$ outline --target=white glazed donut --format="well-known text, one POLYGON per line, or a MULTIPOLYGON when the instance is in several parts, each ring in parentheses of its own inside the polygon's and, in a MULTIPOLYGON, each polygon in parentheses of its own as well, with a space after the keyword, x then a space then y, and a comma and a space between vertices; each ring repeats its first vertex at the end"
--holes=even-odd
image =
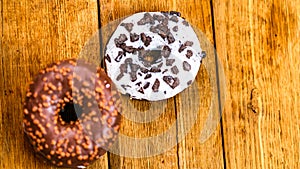
POLYGON ((108 75, 113 81, 121 93, 130 95, 131 98, 138 99, 143 99, 151 101, 156 101, 166 99, 174 96, 189 86, 194 80, 198 72, 202 58, 205 54, 200 47, 200 43, 195 32, 186 20, 180 17, 180 13, 176 12, 142 12, 130 16, 124 19, 118 26, 107 44, 105 54, 105 61, 108 75))

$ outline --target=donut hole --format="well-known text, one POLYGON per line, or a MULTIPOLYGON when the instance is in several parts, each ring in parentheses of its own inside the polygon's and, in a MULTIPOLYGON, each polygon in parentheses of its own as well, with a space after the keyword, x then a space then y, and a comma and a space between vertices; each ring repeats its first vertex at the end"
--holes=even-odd
POLYGON ((72 102, 67 102, 69 103, 66 103, 64 107, 60 110, 59 114, 61 118, 64 122, 69 123, 74 122, 78 120, 78 118, 80 118, 82 114, 82 107, 79 105, 72 102))
POLYGON ((139 60, 145 67, 149 67, 154 64, 156 64, 162 62, 162 54, 161 56, 162 50, 158 49, 153 49, 155 50, 143 50, 139 51, 139 60))

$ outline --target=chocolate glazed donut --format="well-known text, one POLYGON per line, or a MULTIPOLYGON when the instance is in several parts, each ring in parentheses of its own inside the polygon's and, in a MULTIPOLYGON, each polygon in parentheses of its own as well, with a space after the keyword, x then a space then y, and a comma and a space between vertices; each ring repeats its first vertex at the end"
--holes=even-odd
POLYGON ((109 147, 113 144, 116 139, 121 119, 120 113, 121 109, 119 96, 109 77, 105 73, 101 68, 97 69, 90 64, 82 60, 70 59, 50 65, 39 73, 35 79, 30 85, 26 95, 26 100, 24 106, 24 130, 35 150, 52 163, 58 166, 84 168, 104 154, 109 147))

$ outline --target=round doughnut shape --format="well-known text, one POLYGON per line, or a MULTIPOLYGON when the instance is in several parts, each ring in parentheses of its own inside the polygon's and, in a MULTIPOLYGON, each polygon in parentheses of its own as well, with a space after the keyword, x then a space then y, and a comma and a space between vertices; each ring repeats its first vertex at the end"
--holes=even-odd
POLYGON ((118 89, 122 94, 126 94, 135 99, 142 99, 152 101, 163 100, 174 96, 192 84, 198 72, 202 59, 205 55, 200 46, 200 43, 196 34, 191 26, 184 18, 180 17, 180 13, 176 12, 140 12, 132 15, 122 20, 112 35, 106 46, 105 57, 105 61, 108 75, 116 85, 118 89))
POLYGON ((111 80, 103 70, 92 65, 83 60, 70 59, 55 63, 40 71, 34 80, 30 85, 26 95, 26 100, 24 106, 24 117, 23 122, 25 134, 37 152, 52 163, 58 166, 77 168, 84 168, 104 154, 109 147, 113 144, 117 137, 121 119, 120 113, 121 109, 121 105, 118 93, 111 80))

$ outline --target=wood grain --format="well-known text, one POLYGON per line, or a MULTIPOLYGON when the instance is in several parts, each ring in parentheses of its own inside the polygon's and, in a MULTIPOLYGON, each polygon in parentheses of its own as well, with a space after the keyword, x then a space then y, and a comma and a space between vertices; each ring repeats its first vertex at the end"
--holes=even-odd
MULTIPOLYGON (((0 19, 0 68, 0 164, 1 168, 56 168, 48 164, 44 164, 24 140, 22 126, 22 106, 25 96, 25 89, 38 70, 55 61, 78 56, 87 41, 98 31, 98 11, 100 14, 102 27, 116 19, 141 11, 165 11, 169 10, 180 11, 189 22, 204 33, 212 44, 216 44, 218 54, 224 66, 227 81, 227 100, 222 120, 224 132, 223 137, 225 144, 222 149, 222 137, 220 127, 203 145, 198 142, 199 136, 207 116, 211 96, 207 71, 202 66, 193 86, 174 98, 167 101, 154 104, 148 102, 129 100, 124 95, 124 113, 130 115, 132 110, 136 111, 136 117, 123 118, 121 133, 133 137, 142 138, 157 135, 170 128, 172 124, 177 123, 177 135, 183 132, 188 132, 187 136, 176 146, 162 154, 146 158, 132 158, 120 156, 112 153, 107 154, 88 168, 214 168, 296 168, 300 168, 300 117, 300 94, 299 90, 300 72, 300 0, 267 0, 263 1, 245 0, 236 1, 232 0, 197 1, 193 0, 161 0, 155 1, 137 0, 107 0, 95 1, 86 0, 78 2, 61 0, 49 1, 11 0, 1 0, 0 5, 1 14, 0 19), (183 112, 197 114, 197 119, 190 131, 186 131, 186 127, 195 119, 183 116, 183 112), (152 118, 153 114, 157 115, 156 119, 148 123, 139 123, 133 121, 143 118, 152 118), (223 157, 223 148, 226 152, 223 157)), ((126 148, 134 151, 134 147, 126 147, 119 142, 118 149, 126 148)))
POLYGON ((232 1, 228 0, 224 1, 217 0, 213 2, 217 50, 224 64, 227 79, 228 93, 228 100, 223 117, 226 160, 227 168, 299 168, 300 159, 299 155, 300 149, 299 143, 300 137, 299 129, 300 123, 299 117, 300 113, 299 90, 300 65, 299 58, 299 33, 300 13, 299 6, 300 2, 291 0, 285 1, 276 0, 272 1, 232 1))
MULTIPOLYGON (((68 58, 76 58, 86 41, 98 28, 97 5, 97 1, 82 1, 80 2, 56 0, 58 1, 31 1, 27 0, 17 1, 7 1, 2 1, 3 9, 3 36, 1 50, 2 48, 1 65, 1 103, 2 107, 1 112, 3 121, 1 121, 1 139, 3 142, 3 150, 1 154, 3 156, 1 168, 56 168, 48 164, 43 164, 42 160, 36 157, 28 143, 24 142, 22 126, 22 103, 25 97, 24 93, 28 83, 37 72, 48 64, 60 60, 68 58)), ((92 166, 99 168, 108 168, 107 156, 103 156, 99 161, 92 166)))
MULTIPOLYGON (((199 139, 201 131, 204 129, 204 125, 207 119, 211 102, 211 89, 209 75, 205 66, 201 64, 201 68, 196 79, 195 84, 176 97, 177 108, 177 112, 187 112, 187 114, 198 114, 197 119, 192 129, 188 133, 185 138, 178 146, 178 154, 180 162, 180 168, 224 168, 222 144, 222 136, 220 130, 220 125, 209 139, 205 143, 200 143, 199 139)), ((197 31, 202 33, 198 35, 201 43, 201 47, 206 51, 208 57, 214 57, 213 44, 214 44, 213 37, 212 18, 211 5, 209 0, 205 0, 203 1, 185 1, 185 4, 180 1, 176 1, 176 11, 180 11, 185 18, 192 24, 197 31)), ((192 121, 191 117, 178 115, 178 135, 187 132, 186 130, 192 121)))

